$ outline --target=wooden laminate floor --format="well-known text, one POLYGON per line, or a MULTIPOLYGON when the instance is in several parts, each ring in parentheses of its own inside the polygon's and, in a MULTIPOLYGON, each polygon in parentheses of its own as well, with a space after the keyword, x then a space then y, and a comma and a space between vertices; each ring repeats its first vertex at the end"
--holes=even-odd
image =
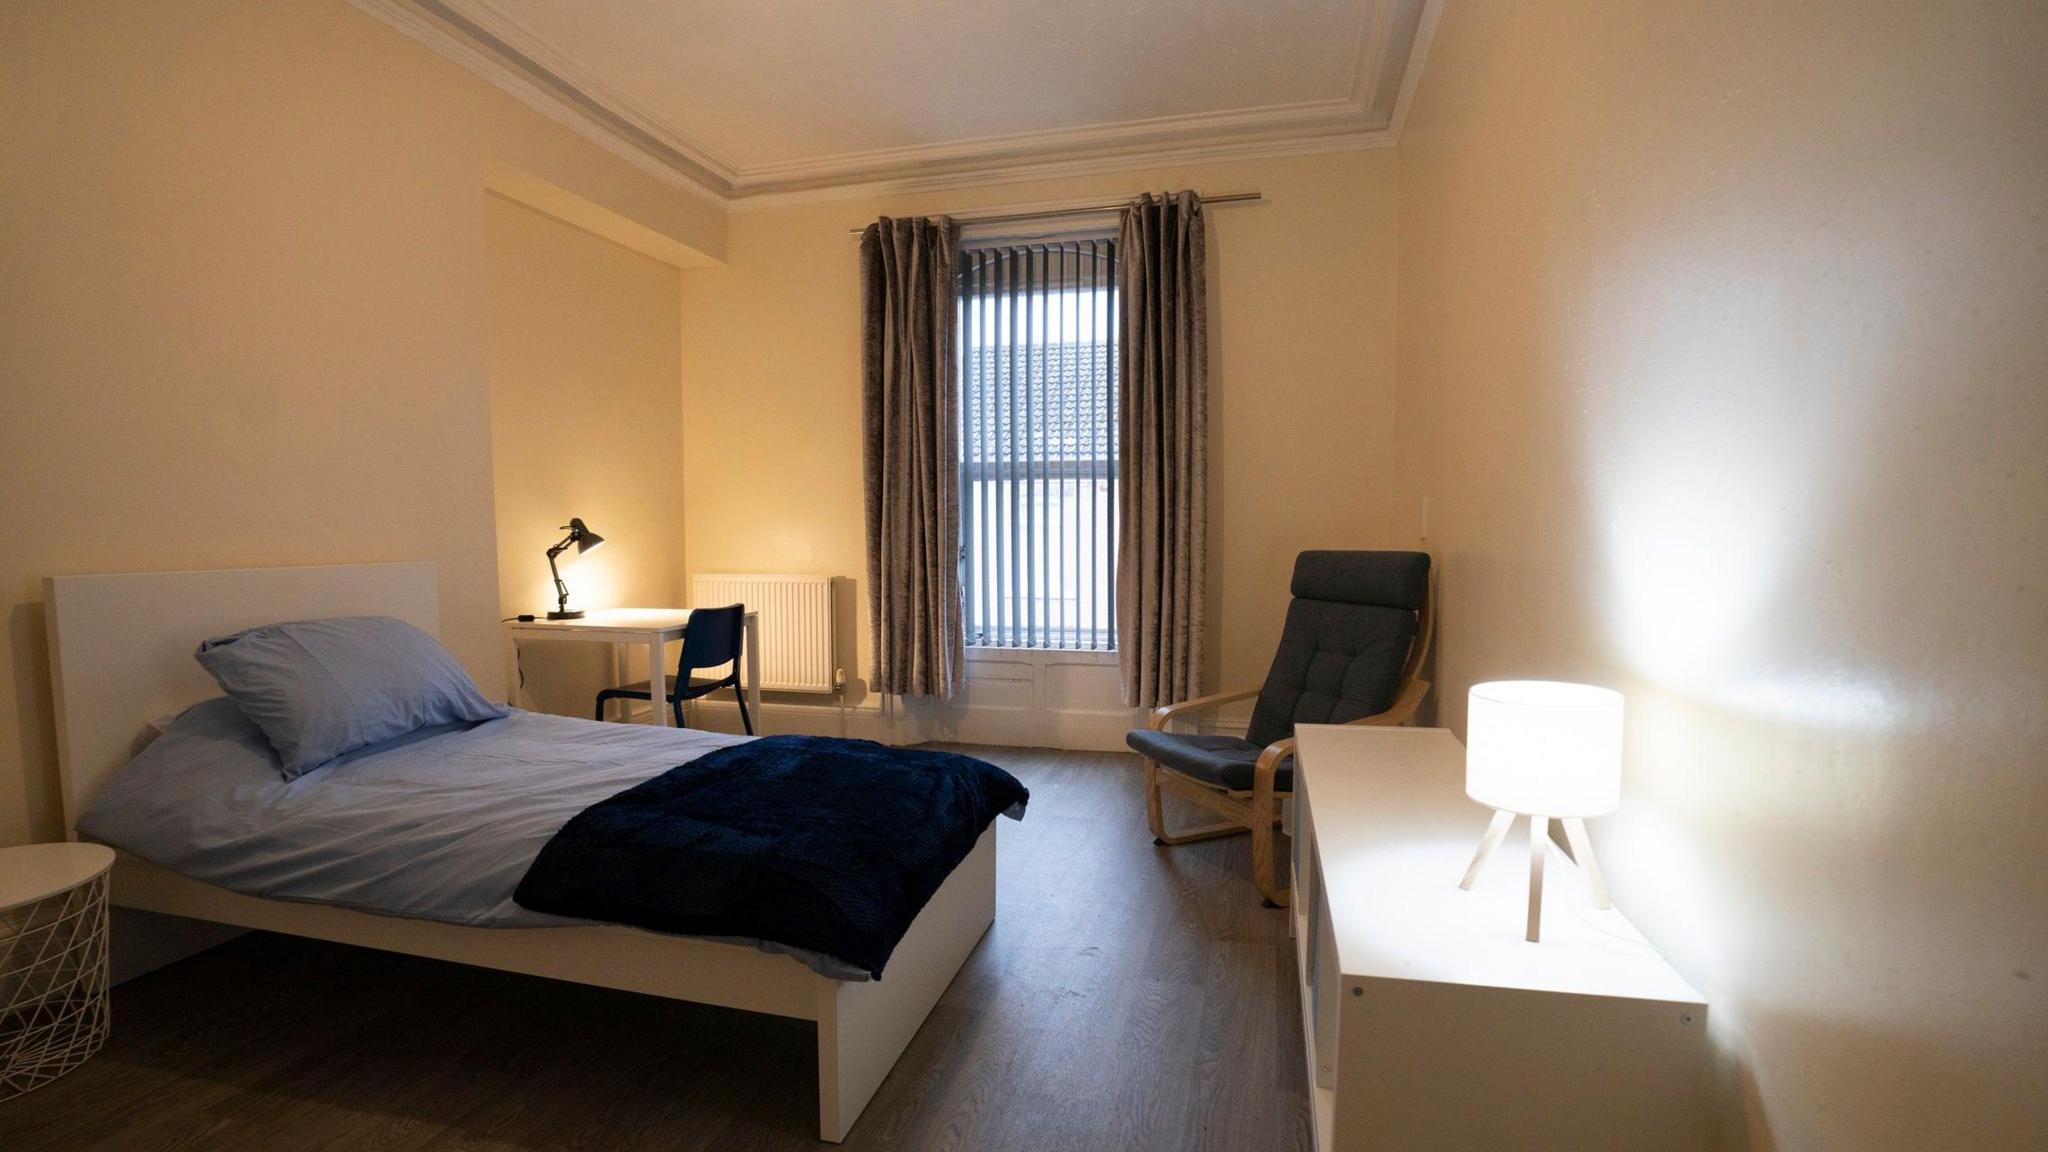
MULTIPOLYGON (((100 1054, 66 1078, 0 1106, 0 1150, 128 1150, 716 1150, 730 1152, 818 1147, 812 1024, 272 935, 253 934, 115 989, 113 1038, 100 1054)), ((999 916, 846 1141, 845 1149, 1265 1150, 1307 1146, 1307 1100, 1286 913, 1263 908, 1250 880, 1247 837, 1157 849, 1143 830, 1136 759, 1125 755, 983 748, 967 750, 1011 769, 1033 791, 1028 819, 1000 828, 999 916)))

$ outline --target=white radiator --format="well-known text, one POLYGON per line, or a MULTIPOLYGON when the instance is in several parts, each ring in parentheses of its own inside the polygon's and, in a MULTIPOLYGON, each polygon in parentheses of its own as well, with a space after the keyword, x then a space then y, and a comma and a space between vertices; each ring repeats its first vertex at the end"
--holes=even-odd
POLYGON ((759 614, 761 689, 765 691, 830 693, 836 689, 837 675, 832 576, 697 574, 692 576, 691 605, 709 607, 738 603, 759 614))

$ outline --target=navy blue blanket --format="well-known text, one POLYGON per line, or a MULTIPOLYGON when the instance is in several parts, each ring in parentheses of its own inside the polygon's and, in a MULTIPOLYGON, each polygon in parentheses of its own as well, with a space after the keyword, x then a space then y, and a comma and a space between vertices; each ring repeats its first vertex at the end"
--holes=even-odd
POLYGON ((869 741, 773 735, 713 752, 583 810, 546 843, 514 893, 518 904, 537 911, 679 934, 754 938, 828 955, 877 977, 919 912, 999 813, 1021 819, 1029 792, 1009 773, 977 759, 939 751, 891 748, 869 741))

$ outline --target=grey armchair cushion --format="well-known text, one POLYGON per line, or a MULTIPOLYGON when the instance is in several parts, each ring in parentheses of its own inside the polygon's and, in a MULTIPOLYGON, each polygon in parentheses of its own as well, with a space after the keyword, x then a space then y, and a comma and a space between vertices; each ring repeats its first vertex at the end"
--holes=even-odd
MULTIPOLYGON (((1127 743, 1140 754, 1168 768, 1208 784, 1238 791, 1250 791, 1253 786, 1254 766, 1264 747, 1248 740, 1224 735, 1185 734, 1141 729, 1128 733, 1127 743)), ((1274 787, 1277 793, 1292 793, 1292 756, 1282 760, 1276 772, 1274 787)))
POLYGON ((1258 698, 1247 733, 1248 740, 1259 747, 1290 736, 1298 723, 1343 723, 1382 712, 1393 704, 1400 687, 1400 674, 1417 629, 1417 613, 1427 601, 1429 557, 1426 553, 1310 551, 1298 556, 1292 583, 1293 595, 1274 662, 1258 698))

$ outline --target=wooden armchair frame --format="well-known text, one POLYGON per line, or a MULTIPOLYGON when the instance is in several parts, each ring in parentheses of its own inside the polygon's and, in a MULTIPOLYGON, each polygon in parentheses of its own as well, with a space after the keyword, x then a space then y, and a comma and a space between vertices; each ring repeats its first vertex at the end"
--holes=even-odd
MULTIPOLYGON (((1171 846, 1248 832, 1252 835, 1253 872, 1256 885, 1269 907, 1286 907, 1290 901, 1290 891, 1277 885, 1273 853, 1273 830, 1280 821, 1274 783, 1278 767, 1295 749, 1295 740, 1291 736, 1265 746, 1255 764, 1251 791, 1231 790, 1185 776, 1150 759, 1145 760, 1146 818, 1156 844, 1171 846), (1178 832, 1168 832, 1164 816, 1163 793, 1167 792, 1223 818, 1219 821, 1178 832)), ((1395 701, 1385 711, 1346 723, 1375 726, 1402 726, 1412 720, 1432 685, 1420 677, 1433 637, 1437 580, 1432 569, 1395 701)), ((1156 708, 1148 719, 1148 728, 1161 731, 1177 720, 1258 696, 1261 686, 1216 693, 1156 708)))

